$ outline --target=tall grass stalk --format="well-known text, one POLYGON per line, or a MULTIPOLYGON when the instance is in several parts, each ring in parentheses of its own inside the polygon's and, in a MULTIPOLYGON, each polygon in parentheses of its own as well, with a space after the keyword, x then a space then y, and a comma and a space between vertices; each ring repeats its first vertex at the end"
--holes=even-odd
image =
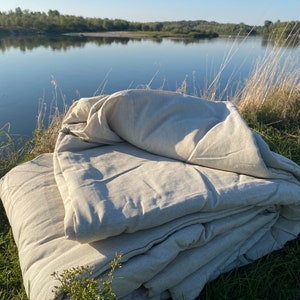
POLYGON ((255 118, 259 121, 270 122, 298 121, 300 117, 300 69, 294 69, 293 66, 296 62, 289 56, 283 60, 282 59, 284 52, 282 48, 274 47, 270 53, 270 54, 264 57, 257 62, 253 71, 246 81, 242 90, 236 94, 234 100, 238 105, 241 112, 249 117, 255 118))
MULTIPOLYGON (((213 101, 218 100, 224 100, 224 98, 228 99, 228 94, 231 94, 230 90, 234 76, 233 72, 228 80, 225 87, 220 91, 220 84, 221 78, 224 72, 232 60, 238 52, 240 48, 250 35, 254 28, 254 26, 248 33, 247 35, 242 37, 238 34, 234 39, 229 48, 227 52, 225 52, 222 62, 219 68, 217 73, 214 75, 212 80, 207 82, 200 96, 206 99, 209 99, 213 101), (238 46, 235 45, 238 43, 238 46)), ((207 75, 207 78, 210 78, 212 76, 207 75)))
POLYGON ((272 150, 290 158, 300 164, 300 68, 295 68, 295 65, 299 65, 299 61, 295 61, 295 59, 285 53, 286 47, 274 46, 270 53, 257 61, 252 73, 246 81, 242 89, 235 94, 232 101, 236 103, 240 111, 250 126, 261 134, 269 144, 272 150))
POLYGON ((8 171, 19 163, 23 157, 27 154, 30 149, 29 145, 25 142, 22 136, 12 134, 10 131, 10 123, 6 123, 0 130, 0 178, 5 175, 8 171))
POLYGON ((48 113, 46 102, 44 97, 40 100, 38 109, 37 122, 36 128, 34 132, 34 136, 31 142, 33 146, 29 154, 34 157, 40 154, 45 153, 50 153, 54 151, 55 144, 59 130, 60 130, 63 118, 67 111, 68 107, 66 103, 66 98, 56 80, 53 76, 51 82, 53 89, 53 96, 48 113))

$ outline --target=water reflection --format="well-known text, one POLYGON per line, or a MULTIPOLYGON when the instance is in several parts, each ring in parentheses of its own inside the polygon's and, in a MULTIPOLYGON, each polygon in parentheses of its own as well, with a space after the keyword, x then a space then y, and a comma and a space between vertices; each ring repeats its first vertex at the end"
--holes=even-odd
POLYGON ((300 36, 296 35, 298 36, 291 36, 290 38, 286 39, 271 39, 264 37, 262 37, 261 42, 262 47, 269 47, 267 46, 276 47, 274 46, 288 48, 293 49, 297 48, 300 44, 300 36))
MULTIPOLYGON (((86 36, 58 35, 49 36, 41 35, 34 36, 18 36, 0 37, 0 50, 3 52, 7 51, 12 48, 19 49, 23 52, 32 50, 39 47, 49 48, 54 51, 66 51, 72 48, 83 48, 86 43, 93 43, 99 46, 104 45, 120 44, 125 45, 132 41, 141 42, 144 40, 150 40, 155 43, 159 44, 163 42, 163 38, 158 37, 140 38, 116 37, 94 37, 86 36)), ((194 39, 176 38, 172 38, 171 41, 175 43, 181 43, 185 44, 198 43, 202 41, 201 39, 194 39)))
MULTIPOLYGON (((33 36, 0 36, 0 49, 3 53, 13 48, 21 50, 23 52, 29 51, 39 47, 48 48, 54 51, 66 51, 72 48, 83 48, 86 43, 93 43, 99 46, 117 44, 127 45, 130 41, 141 42, 145 40, 150 40, 155 43, 159 44, 163 42, 164 39, 159 37, 145 38, 112 37, 92 37, 88 36, 56 35, 51 36, 39 35, 33 36)), ((300 39, 295 39, 291 42, 287 43, 262 38, 261 43, 262 47, 273 46, 277 45, 292 48, 298 47, 300 43, 300 39)), ((175 44, 183 44, 185 45, 198 43, 202 43, 204 39, 180 38, 168 38, 175 44)), ((235 41, 243 40, 245 37, 236 38, 232 37, 235 41)))
POLYGON ((126 44, 129 42, 129 38, 112 38, 108 37, 102 38, 95 38, 80 36, 81 37, 73 36, 49 36, 39 35, 35 36, 0 37, 0 50, 3 52, 7 51, 12 48, 20 49, 23 52, 32 50, 39 47, 49 48, 54 51, 66 51, 72 48, 83 48, 87 42, 92 42, 98 45, 117 44, 126 44))

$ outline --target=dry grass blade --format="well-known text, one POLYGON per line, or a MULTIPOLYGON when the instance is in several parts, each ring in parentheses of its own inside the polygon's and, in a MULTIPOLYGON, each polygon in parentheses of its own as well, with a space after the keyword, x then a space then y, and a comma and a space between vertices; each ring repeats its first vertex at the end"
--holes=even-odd
POLYGON ((283 59, 285 48, 275 46, 269 54, 258 61, 252 73, 246 81, 244 87, 240 92, 236 94, 234 99, 243 115, 247 115, 248 119, 254 119, 259 122, 267 124, 281 123, 287 121, 290 123, 299 122, 300 116, 300 69, 295 69, 294 66, 297 62, 288 56, 283 59))
POLYGON ((42 98, 39 104, 37 120, 37 124, 36 128, 34 132, 33 147, 30 152, 30 156, 36 156, 43 153, 49 153, 53 152, 58 134, 61 127, 62 121, 67 111, 68 107, 66 104, 65 97, 55 78, 52 77, 51 84, 53 85, 54 89, 52 102, 50 106, 50 112, 48 117, 48 121, 45 121, 47 114, 47 106, 45 102, 44 98, 42 98), (61 99, 61 105, 58 104, 59 95, 61 99), (59 106, 63 106, 61 110, 59 110, 59 106))
POLYGON ((15 135, 10 134, 10 123, 6 123, 0 130, 0 178, 5 175, 5 173, 18 164, 20 161, 28 151, 29 145, 22 140, 22 137, 15 135))
POLYGON ((53 152, 58 134, 61 127, 62 122, 64 114, 62 114, 57 113, 57 114, 52 116, 49 124, 46 128, 44 125, 37 126, 37 128, 34 133, 34 137, 35 136, 33 149, 30 152, 31 155, 36 156, 43 153, 49 153, 53 152))

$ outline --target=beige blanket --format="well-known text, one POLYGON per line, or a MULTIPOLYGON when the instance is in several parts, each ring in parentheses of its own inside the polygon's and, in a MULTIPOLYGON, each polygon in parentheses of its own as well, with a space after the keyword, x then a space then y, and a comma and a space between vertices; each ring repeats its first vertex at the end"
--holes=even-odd
POLYGON ((29 281, 31 299, 51 299, 53 286, 57 284, 49 275, 53 272, 79 265, 91 265, 94 269, 94 277, 100 276, 109 266, 109 262, 117 252, 123 253, 123 267, 116 271, 113 287, 119 299, 162 299, 170 296, 174 299, 193 299, 199 294, 206 282, 233 268, 250 262, 270 252, 283 246, 285 242, 296 237, 300 231, 300 168, 295 163, 271 151, 260 136, 250 130, 232 103, 214 102, 170 92, 143 90, 128 90, 105 96, 82 99, 74 103, 67 114, 53 154, 45 155, 14 169, 1 180, 0 195, 13 228, 20 254, 20 258, 26 289, 29 281))

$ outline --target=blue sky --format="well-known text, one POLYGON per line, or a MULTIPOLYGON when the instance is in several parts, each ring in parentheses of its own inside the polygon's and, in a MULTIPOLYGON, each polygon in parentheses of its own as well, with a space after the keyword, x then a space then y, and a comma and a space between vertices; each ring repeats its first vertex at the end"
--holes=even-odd
POLYGON ((43 11, 47 12, 50 9, 56 9, 64 14, 80 15, 86 17, 91 17, 108 18, 113 19, 118 18, 133 21, 139 21, 143 22, 154 21, 183 20, 201 20, 238 23, 243 22, 250 25, 263 25, 265 20, 270 20, 274 22, 278 20, 284 21, 299 20, 300 4, 300 0, 253 0, 249 1, 237 0, 155 0, 148 1, 136 0, 55 0, 48 1, 33 0, 0 0, 0 11, 7 11, 19 7, 33 11, 43 11))

